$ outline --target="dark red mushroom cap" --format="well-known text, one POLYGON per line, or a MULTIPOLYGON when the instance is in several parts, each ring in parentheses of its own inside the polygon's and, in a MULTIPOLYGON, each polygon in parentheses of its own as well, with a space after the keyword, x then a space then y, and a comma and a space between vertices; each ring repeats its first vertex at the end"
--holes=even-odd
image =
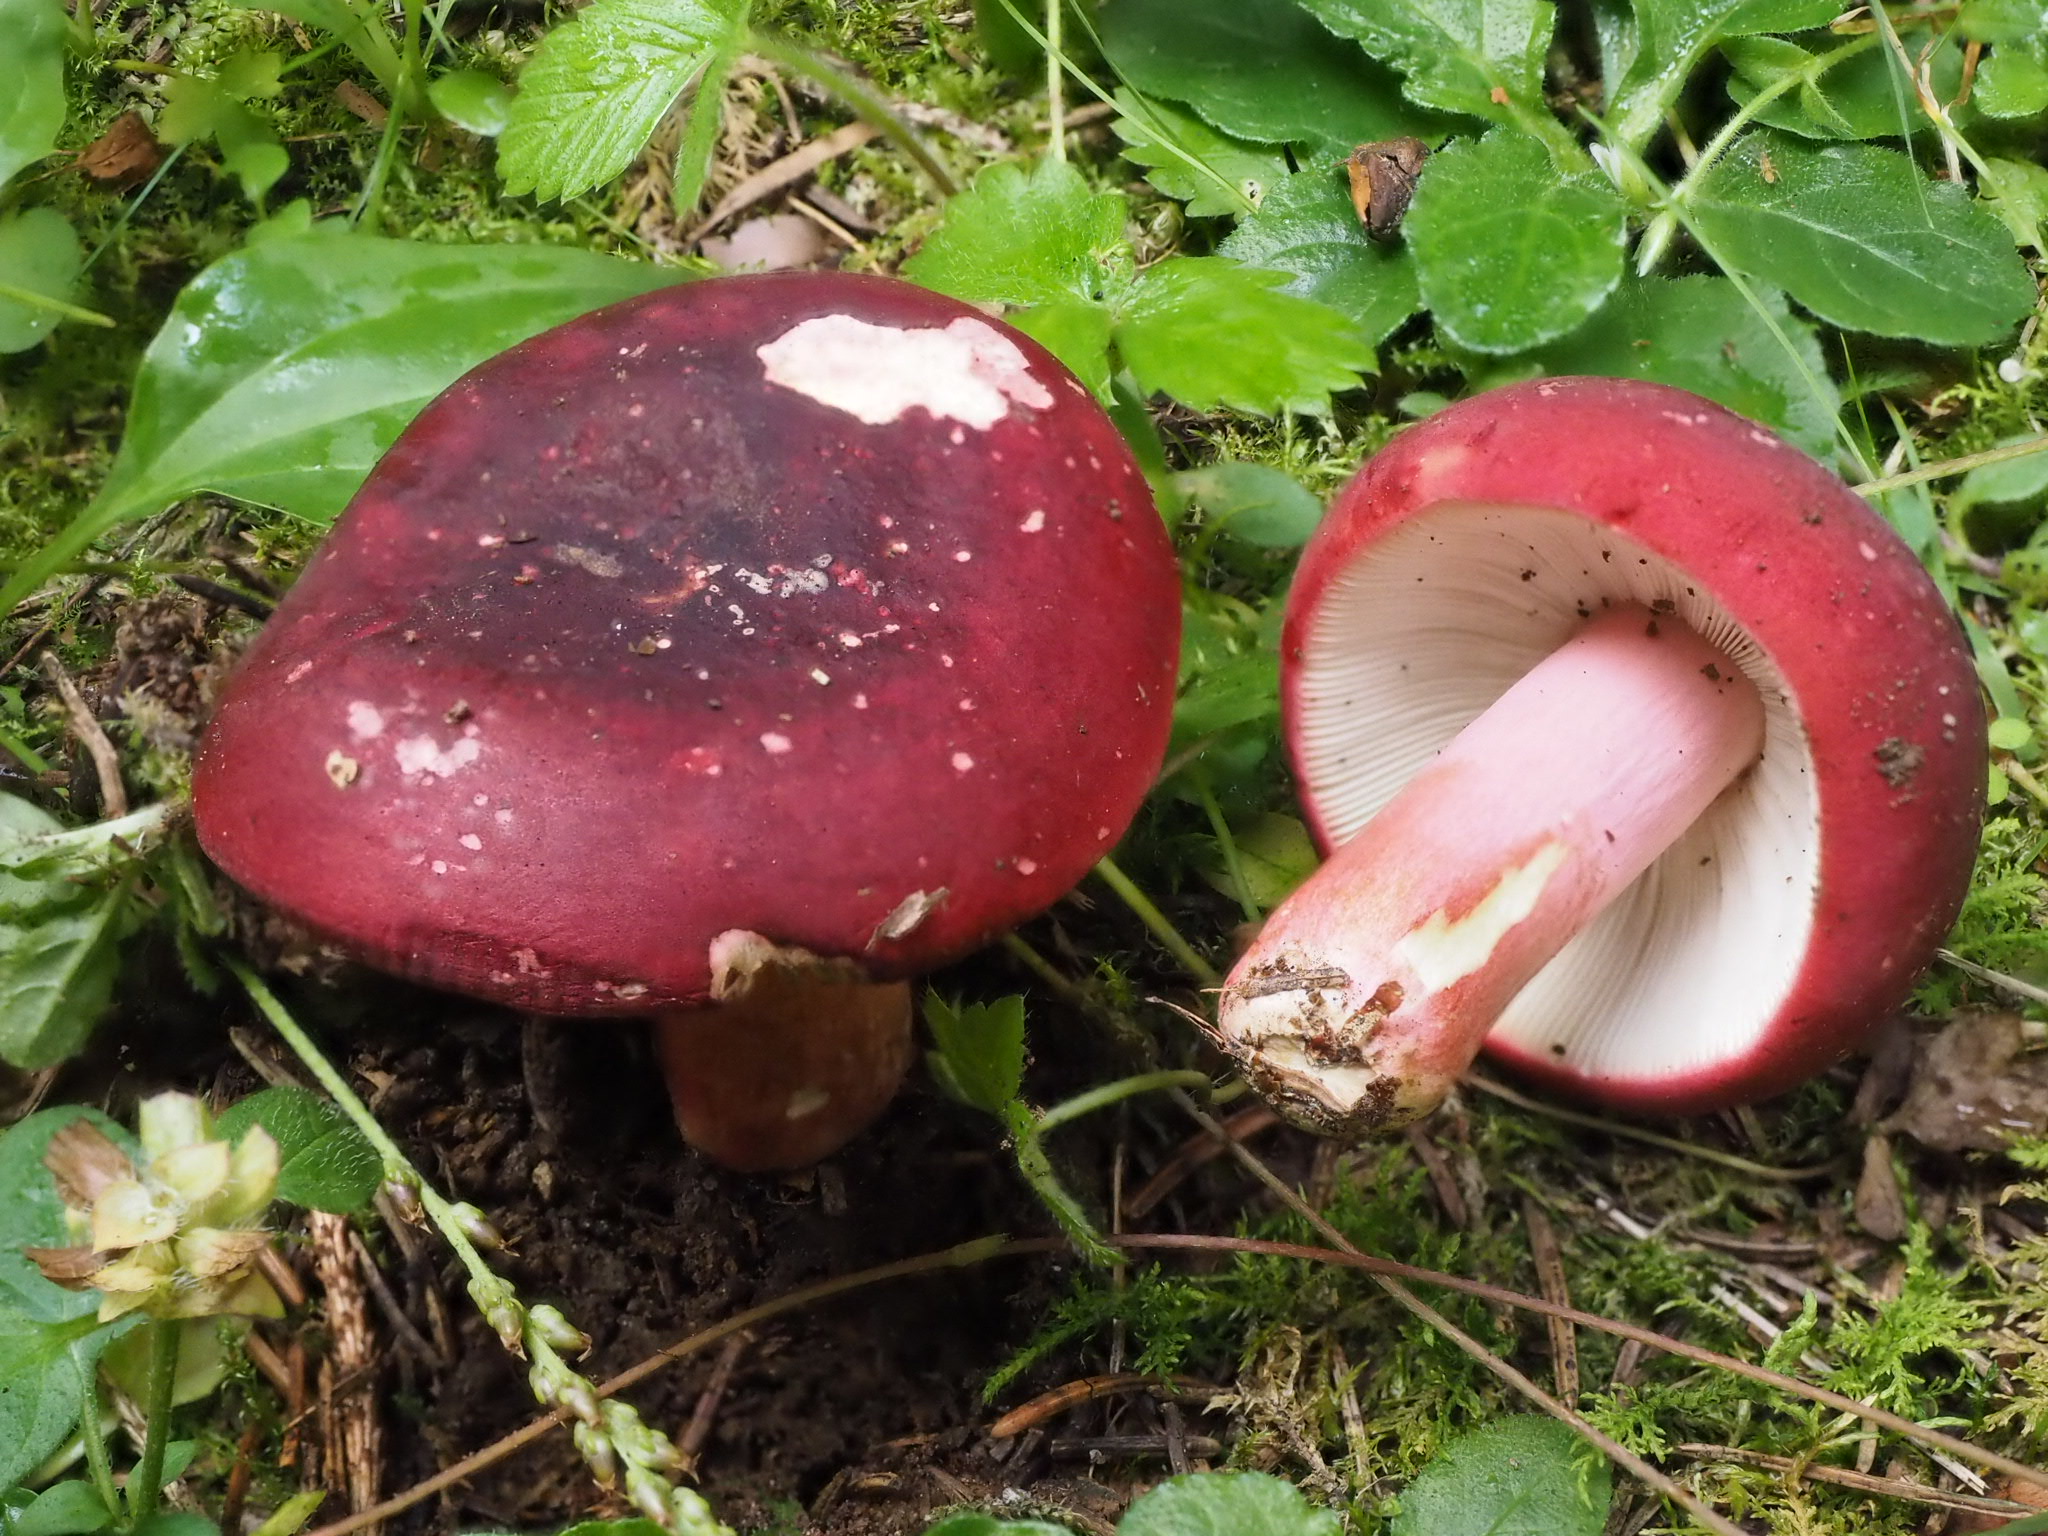
POLYGON ((1517 996, 1486 1039, 1489 1052, 1553 1086, 1622 1107, 1692 1112, 1779 1092, 1838 1059, 1903 995, 1955 917, 1973 865, 1986 773, 1986 742, 1971 659, 1953 614, 1901 539, 1834 475, 1766 430, 1686 391, 1608 379, 1556 379, 1498 389, 1449 408, 1396 438, 1340 496, 1306 552, 1290 600, 1282 662, 1290 744, 1312 826, 1327 848, 1347 841, 1457 733, 1591 617, 1625 602, 1680 620, 1736 661, 1762 697, 1766 718, 1761 760, 1517 996))
POLYGON ((1058 899, 1120 836, 1158 770, 1167 737, 1178 649, 1179 579, 1168 538, 1124 443, 1084 387, 1033 341, 960 303, 886 278, 780 274, 696 282, 616 305, 546 333, 479 367, 430 405, 382 461, 237 670, 198 754, 193 798, 202 845, 242 885, 373 963, 424 981, 547 1012, 626 1012, 709 997, 713 942, 738 930, 897 978, 955 957, 1058 899))

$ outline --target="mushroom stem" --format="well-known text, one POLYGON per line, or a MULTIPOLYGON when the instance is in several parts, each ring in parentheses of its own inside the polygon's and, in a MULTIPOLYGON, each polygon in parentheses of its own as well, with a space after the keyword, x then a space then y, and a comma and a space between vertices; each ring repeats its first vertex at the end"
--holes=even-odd
POLYGON ((1273 915, 1222 989, 1217 1033, 1253 1085, 1292 1118, 1318 1131, 1354 1135, 1419 1119, 1442 1101, 1514 995, 1658 857, 1760 756, 1765 713, 1756 690, 1723 652, 1679 622, 1631 604, 1590 621, 1469 725, 1273 915))
POLYGON ((716 1001, 701 1008, 668 1010, 654 1016, 655 1041, 683 1139, 723 1165, 745 1173, 804 1167, 833 1153, 881 1114, 908 1072, 913 1056, 911 993, 907 983, 873 983, 851 962, 822 959, 799 949, 777 947, 757 934, 735 931, 719 936, 712 954, 716 1001))

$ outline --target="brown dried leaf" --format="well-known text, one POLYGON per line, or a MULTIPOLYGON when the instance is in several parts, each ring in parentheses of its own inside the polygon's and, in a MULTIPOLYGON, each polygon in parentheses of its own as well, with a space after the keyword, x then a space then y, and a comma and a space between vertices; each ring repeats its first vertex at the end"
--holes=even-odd
POLYGON ((1918 1059, 1905 1101, 1877 1129, 1908 1134, 1924 1146, 1943 1151, 2000 1151, 2015 1134, 2040 1135, 2048 1131, 2048 1055, 2021 1055, 2025 1039, 2020 1018, 2010 1014, 1990 1013, 1959 1017, 1936 1035, 1919 1041, 1918 1059))
POLYGON ((132 1180, 136 1175, 129 1157, 90 1121, 80 1119, 67 1124, 49 1139, 42 1163, 53 1176, 60 1199, 67 1206, 80 1211, 90 1210, 107 1188, 118 1182, 132 1180))
POLYGON ((1886 1242, 1896 1242, 1904 1238, 1909 1228, 1909 1217, 1892 1158, 1892 1146, 1887 1136, 1874 1134, 1866 1139, 1862 1172, 1855 1191, 1854 1208, 1858 1224, 1870 1235, 1886 1242))
POLYGON ((88 1246, 55 1248, 25 1247, 20 1251, 38 1268, 45 1278, 67 1289, 82 1290, 92 1288, 88 1278, 99 1271, 108 1261, 109 1256, 88 1246))
POLYGON ((389 116, 388 108, 361 86, 351 81, 344 80, 336 86, 334 96, 341 106, 373 127, 382 128, 389 116))
POLYGON ((165 151, 154 137, 148 124, 138 111, 130 110, 119 115, 103 134, 75 156, 71 167, 98 181, 110 182, 124 188, 138 184, 156 171, 165 159, 165 151))

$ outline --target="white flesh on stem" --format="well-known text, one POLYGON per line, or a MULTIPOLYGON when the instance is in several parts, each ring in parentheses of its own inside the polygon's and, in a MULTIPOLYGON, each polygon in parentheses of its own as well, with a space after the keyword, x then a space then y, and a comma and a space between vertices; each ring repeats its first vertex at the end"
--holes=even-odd
POLYGON ((1354 1133, 1411 1121, 1441 1102, 1512 998, 1759 758, 1765 711, 1757 691, 1721 650, 1675 619, 1628 604, 1599 615, 1533 668, 1457 736, 1277 911, 1232 974, 1219 1003, 1219 1034, 1255 1086, 1287 1112, 1318 1129, 1354 1133))

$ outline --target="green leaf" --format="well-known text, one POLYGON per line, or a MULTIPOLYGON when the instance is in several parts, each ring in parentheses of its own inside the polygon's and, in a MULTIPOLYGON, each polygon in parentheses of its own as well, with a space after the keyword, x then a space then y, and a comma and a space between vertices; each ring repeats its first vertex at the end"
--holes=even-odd
POLYGON ((1262 547, 1280 549, 1299 548, 1321 520, 1324 504, 1287 474, 1266 466, 1248 463, 1220 462, 1175 474, 1175 490, 1201 506, 1211 524, 1236 539, 1262 547))
POLYGON ((48 852, 48 839, 64 830, 54 818, 18 797, 0 796, 0 1059, 28 1071, 54 1065, 76 1052, 108 1006, 117 972, 116 944, 128 912, 124 886, 94 878, 104 873, 89 849, 48 852))
POLYGON ((201 1513, 179 1510, 160 1510, 133 1527, 127 1536, 221 1536, 218 1524, 201 1513))
POLYGON ((1548 374, 1589 374, 1650 380, 1685 388, 1771 426, 1814 455, 1826 457, 1833 451, 1840 401, 1812 325, 1793 314, 1781 295, 1767 289, 1760 296, 1768 313, 1793 344, 1789 353, 1731 281, 1721 277, 1692 276, 1675 279, 1634 279, 1624 283, 1607 304, 1579 330, 1528 355, 1548 374))
POLYGON ((1988 158, 1983 164, 1982 180, 1986 206, 2004 222, 2017 243, 2040 248, 2043 237, 2043 224, 2048 222, 2048 168, 2030 162, 1988 158))
POLYGON ((1111 125, 1123 143, 1123 157, 1145 168, 1147 180, 1160 191, 1183 202, 1188 215, 1234 217, 1257 205, 1268 187, 1288 177, 1287 160, 1279 150, 1224 135, 1190 113, 1159 102, 1143 103, 1127 91, 1119 91, 1115 97, 1123 113, 1111 125), (1190 166, 1182 156, 1193 156, 1206 170, 1190 166))
MULTIPOLYGON (((607 183, 626 169, 691 80, 698 79, 699 115, 716 121, 724 77, 745 47, 750 0, 595 0, 548 34, 523 72, 499 146, 499 168, 508 192, 559 200, 607 183)), ((678 156, 676 205, 694 206, 703 168, 678 156)))
POLYGON ((1080 172, 1068 163, 1044 158, 1033 165, 993 164, 978 175, 969 189, 948 203, 944 220, 902 270, 912 281, 972 303, 1034 305, 1056 300, 1097 298, 1112 263, 1130 260, 1124 236, 1125 202, 1119 194, 1094 192, 1080 172))
POLYGON ((91 1483, 83 1480, 59 1482, 45 1490, 25 1510, 13 1517, 6 1527, 7 1536, 85 1536, 109 1526, 113 1518, 91 1483))
POLYGON ((85 1119, 126 1150, 133 1151, 133 1142, 126 1130, 100 1112, 78 1106, 62 1106, 33 1113, 0 1133, 0 1306, 29 1321, 55 1323, 89 1317, 98 1307, 97 1295, 64 1289, 47 1280, 21 1250, 28 1246, 67 1246, 75 1240, 54 1182, 42 1162, 52 1135, 73 1122, 85 1119))
POLYGON ((1447 130, 1441 120, 1406 103, 1389 71, 1335 40, 1326 28, 1292 3, 1247 4, 1244 0, 1109 0, 1098 23, 1105 56, 1121 78, 1144 94, 1187 103, 1210 124, 1235 138, 1266 143, 1305 142, 1344 153, 1359 142, 1409 135, 1435 135, 1447 130))
POLYGON ((643 1517, 629 1517, 611 1520, 588 1520, 579 1522, 562 1531, 560 1536, 665 1536, 665 1528, 643 1517))
POLYGON ((0 0, 0 37, 7 38, 9 88, 0 91, 0 189, 25 166, 52 152, 64 120, 63 47, 67 21, 63 0, 0 0))
MULTIPOLYGON (((1269 911, 1293 892, 1322 861, 1304 824, 1295 817, 1275 812, 1262 812, 1232 826, 1239 873, 1254 905, 1269 911)), ((1238 888, 1219 849, 1214 857, 1205 860, 1202 871, 1205 879, 1222 894, 1235 897, 1238 888)))
POLYGON ((338 512, 377 459, 424 404, 475 364, 529 336, 601 305, 680 281, 682 273, 581 251, 541 246, 432 245, 331 233, 317 227, 310 235, 278 237, 220 260, 187 285, 141 362, 121 449, 99 495, 74 521, 22 563, 0 590, 0 611, 19 600, 108 529, 204 489, 273 506, 321 522, 338 512))
POLYGON ((964 1512, 951 1515, 928 1527, 924 1536, 1073 1536, 1070 1528, 1038 1521, 1007 1521, 979 1512, 964 1512))
POLYGON ((1423 171, 1405 226, 1423 300, 1448 340, 1476 352, 1518 352, 1559 337, 1582 323, 1617 285, 1621 275, 1625 225, 1623 204, 1605 180, 1592 173, 1563 176, 1541 144, 1516 133, 1498 130, 1480 141, 1457 141, 1432 157, 1423 171))
POLYGON ((0 1487, 20 1481, 61 1444, 77 1422, 85 1381, 104 1345, 139 1319, 133 1316, 102 1326, 90 1315, 59 1323, 33 1319, 0 1300, 0 1487))
POLYGON ((1352 320, 1359 340, 1374 348, 1421 307, 1413 260, 1406 245, 1383 244, 1367 239, 1345 187, 1334 176, 1305 170, 1271 186, 1256 212, 1244 217, 1219 248, 1220 254, 1254 267, 1288 273, 1292 280, 1281 290, 1323 303, 1352 320))
POLYGON ((1451 1443, 1404 1492, 1389 1536, 1600 1536, 1611 1501, 1611 1472, 1605 1461, 1567 1426, 1542 1415, 1512 1415, 1466 1434, 1451 1443))
MULTIPOLYGON (((1533 116, 1548 113, 1541 89, 1545 57, 1555 25, 1553 6, 1546 0, 1300 0, 1305 9, 1336 33, 1359 41, 1370 55, 1406 75, 1409 98, 1429 106, 1505 122, 1516 120, 1517 111, 1533 116)), ((1240 58, 1259 56, 1256 49, 1240 58)))
POLYGON ((1060 299, 1008 315, 1008 322, 1046 347, 1103 401, 1111 395, 1112 380, 1109 353, 1112 337, 1113 316, 1105 306, 1092 300, 1060 299))
POLYGON ((69 300, 83 265, 84 249, 68 221, 54 209, 37 207, 0 217, 0 354, 19 352, 35 346, 64 316, 60 310, 5 295, 5 287, 61 302, 69 300))
POLYGON ((922 1013, 937 1047, 935 1064, 944 1085, 966 1103, 998 1117, 1020 1096, 1025 1058, 1025 1005, 1022 996, 1008 996, 989 1003, 953 1004, 935 991, 926 991, 922 1013))
POLYGON ((509 122, 514 92, 503 80, 483 70, 465 69, 442 74, 429 85, 428 97, 435 110, 458 127, 481 136, 494 137, 502 133, 509 122))
MULTIPOLYGON (((1722 50, 1733 66, 1729 87, 1732 98, 1745 106, 1760 90, 1791 74, 1802 80, 1796 90, 1763 106, 1758 121, 1808 138, 1837 139, 1903 138, 1932 127, 1914 105, 1912 90, 1897 78, 1897 66, 1888 51, 1853 41, 1817 54, 1785 39, 1758 37, 1731 41, 1722 50)), ((1960 89, 1963 57, 1958 49, 1943 45, 1930 61, 1934 89, 1943 101, 1953 99, 1960 89)))
POLYGON ((220 1134, 237 1141, 252 1128, 261 1126, 277 1144, 281 1156, 276 1192, 280 1199, 319 1210, 345 1214, 366 1207, 383 1177, 382 1158, 343 1112, 329 1100, 296 1086, 273 1086, 239 1101, 220 1114, 217 1123, 220 1134))
POLYGON ((1789 32, 1824 25, 1839 11, 1832 0, 1635 0, 1638 28, 1636 53, 1626 73, 1610 89, 1609 124, 1615 134, 1629 147, 1640 149, 1661 126, 1665 114, 1708 49, 1720 40, 1762 33, 1789 32))
POLYGON ((378 6, 346 0, 229 0, 241 8, 277 12, 334 36, 373 74, 389 98, 400 94, 406 70, 392 35, 381 19, 378 6))
POLYGON ((1169 1478, 1133 1502, 1118 1528, 1118 1536, 1339 1536, 1343 1526, 1334 1513, 1311 1506, 1299 1489, 1280 1479, 1260 1472, 1204 1473, 1169 1478))
POLYGON ((2031 118, 2048 110, 2048 62, 2042 59, 2038 45, 2034 53, 2016 44, 1996 46, 1977 74, 1972 101, 1981 112, 1995 118, 2031 118))
POLYGON ((1955 182, 1930 182, 1901 152, 1866 144, 1812 146, 1767 130, 1744 138, 1703 179, 1689 200, 1690 215, 1711 253, 1726 265, 1774 284, 1831 325, 1948 345, 1979 345, 1998 340, 2032 308, 2035 288, 2006 231, 1955 182))
POLYGON ((1356 387, 1358 373, 1373 366, 1372 352, 1322 305, 1286 292, 1287 276, 1240 265, 1223 257, 1170 257, 1140 274, 1120 308, 1115 338, 1123 360, 1144 390, 1165 393, 1198 411, 1226 406, 1267 415, 1324 412, 1329 393, 1356 387))

